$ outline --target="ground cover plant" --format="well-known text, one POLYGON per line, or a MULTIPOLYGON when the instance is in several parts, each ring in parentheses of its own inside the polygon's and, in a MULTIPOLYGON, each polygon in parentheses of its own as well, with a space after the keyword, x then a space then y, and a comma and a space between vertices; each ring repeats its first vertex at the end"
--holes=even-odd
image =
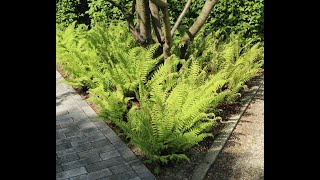
MULTIPOLYGON (((184 152, 190 148, 195 146, 205 138, 215 135, 210 132, 221 119, 219 105, 232 103, 240 96, 239 91, 245 87, 245 83, 252 78, 262 69, 264 56, 261 20, 263 16, 261 9, 263 1, 253 1, 249 3, 240 1, 221 1, 220 4, 212 0, 208 0, 193 6, 187 3, 184 7, 180 6, 172 7, 172 5, 181 3, 177 1, 166 2, 161 0, 113 1, 90 0, 86 11, 91 19, 90 23, 82 24, 76 20, 79 15, 66 21, 61 18, 56 27, 56 51, 57 65, 61 66, 66 73, 66 81, 73 86, 81 89, 89 94, 89 100, 95 103, 100 109, 99 116, 112 122, 118 127, 124 137, 128 139, 129 143, 139 148, 144 155, 148 158, 147 162, 158 164, 165 164, 169 162, 189 159, 184 152), (231 13, 228 17, 215 15, 221 20, 214 20, 209 16, 214 6, 218 12, 231 13), (191 17, 183 20, 181 25, 177 17, 183 9, 188 10, 191 17), (242 16, 251 13, 255 14, 254 18, 249 20, 242 16), (240 10, 245 5, 250 8, 240 10), (232 16, 242 17, 238 20, 232 16), (108 16, 111 12, 115 12, 112 16, 108 16), (221 29, 216 29, 218 24, 221 29), (174 24, 176 28, 170 28, 174 24), (246 24, 246 20, 251 21, 246 24)), ((181 13, 181 17, 188 16, 181 13)), ((60 13, 59 18, 64 14, 60 13)))

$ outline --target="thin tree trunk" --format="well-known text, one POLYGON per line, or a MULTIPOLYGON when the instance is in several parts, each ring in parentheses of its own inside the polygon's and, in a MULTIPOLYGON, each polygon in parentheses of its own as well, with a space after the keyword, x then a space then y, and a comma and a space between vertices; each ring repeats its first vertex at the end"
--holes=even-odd
POLYGON ((167 59, 171 54, 170 49, 171 51, 172 43, 172 39, 170 31, 170 25, 169 14, 168 7, 164 7, 166 8, 162 8, 163 16, 164 25, 165 31, 165 41, 163 49, 164 59, 167 59))
POLYGON ((140 43, 146 45, 153 43, 152 37, 151 34, 151 30, 150 15, 149 4, 149 0, 137 0, 136 2, 139 21, 140 39, 140 43))
POLYGON ((170 31, 170 23, 169 16, 168 5, 167 0, 151 0, 154 4, 161 8, 161 10, 163 15, 164 29, 165 29, 164 34, 164 38, 165 42, 163 48, 164 59, 168 58, 171 54, 170 50, 172 46, 172 39, 170 31))
POLYGON ((159 43, 162 43, 162 34, 160 20, 159 15, 159 11, 158 6, 153 3, 151 2, 153 1, 149 1, 150 12, 151 12, 152 23, 154 30, 156 36, 159 43))
POLYGON ((171 36, 173 37, 174 32, 176 31, 182 20, 185 15, 186 15, 191 4, 191 1, 193 0, 188 0, 183 10, 179 16, 171 31, 171 36))
POLYGON ((185 58, 186 50, 187 50, 188 42, 193 39, 197 32, 201 29, 208 17, 215 4, 219 1, 217 0, 206 0, 206 1, 199 15, 194 23, 189 29, 183 37, 181 41, 182 45, 180 52, 180 58, 185 58))

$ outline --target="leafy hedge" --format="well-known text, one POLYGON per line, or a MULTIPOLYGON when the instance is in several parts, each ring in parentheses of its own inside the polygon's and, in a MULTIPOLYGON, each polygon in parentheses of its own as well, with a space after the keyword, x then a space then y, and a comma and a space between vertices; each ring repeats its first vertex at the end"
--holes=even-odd
POLYGON ((61 24, 65 27, 66 27, 75 21, 80 24, 90 24, 90 16, 85 12, 89 9, 88 6, 87 0, 56 0, 56 23, 61 24))
MULTIPOLYGON (((222 35, 227 36, 233 32, 241 35, 246 38, 260 38, 262 41, 264 37, 264 25, 263 27, 264 19, 264 0, 220 0, 214 7, 206 23, 208 27, 209 32, 215 32, 222 35)), ((190 8, 185 18, 183 19, 181 27, 179 29, 183 32, 189 27, 193 24, 200 12, 206 0, 199 0, 195 1, 192 1, 190 8)), ((178 0, 169 0, 170 10, 169 9, 171 24, 173 24, 182 11, 187 0, 182 1, 178 0)))
MULTIPOLYGON (((217 35, 228 36, 233 32, 241 35, 246 38, 251 38, 263 40, 264 36, 264 0, 220 0, 215 6, 206 24, 209 32, 216 32, 217 35)), ((93 25, 97 23, 108 23, 112 20, 118 20, 123 18, 121 12, 107 1, 103 0, 57 0, 57 16, 56 14, 57 23, 62 23, 68 25, 72 22, 75 21, 89 25, 89 24, 93 25)), ((205 0, 196 0, 198 1, 193 1, 187 14, 180 26, 177 33, 183 34, 193 23, 199 14, 204 4, 205 0)), ((178 0, 169 0, 169 9, 171 25, 173 26, 177 18, 183 10, 186 0, 182 1, 178 0)), ((127 7, 131 7, 132 3, 132 0, 115 0, 115 2, 123 4, 127 7)))

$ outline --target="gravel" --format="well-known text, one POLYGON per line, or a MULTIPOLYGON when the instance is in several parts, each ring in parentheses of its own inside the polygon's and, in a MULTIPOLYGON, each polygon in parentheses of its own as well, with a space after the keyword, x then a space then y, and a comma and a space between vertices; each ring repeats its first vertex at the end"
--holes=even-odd
POLYGON ((216 161, 209 170, 204 180, 257 180, 264 179, 264 95, 264 86, 262 85, 257 94, 240 120, 233 133, 228 141, 226 145, 218 157, 216 161))

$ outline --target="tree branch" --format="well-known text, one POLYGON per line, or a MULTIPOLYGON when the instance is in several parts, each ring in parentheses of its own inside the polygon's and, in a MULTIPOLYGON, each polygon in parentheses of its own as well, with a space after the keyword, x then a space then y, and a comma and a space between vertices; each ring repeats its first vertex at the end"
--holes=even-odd
POLYGON ((185 15, 186 15, 191 4, 191 1, 193 0, 188 0, 186 4, 185 5, 184 9, 183 10, 179 16, 171 31, 171 35, 172 37, 175 31, 176 31, 182 20, 185 15))
POLYGON ((132 16, 133 15, 136 9, 136 0, 133 0, 131 12, 132 16))
POLYGON ((206 1, 199 15, 196 20, 193 24, 189 29, 187 33, 185 33, 181 41, 182 45, 180 53, 180 58, 185 58, 185 55, 187 47, 188 42, 193 39, 197 32, 201 29, 208 17, 215 4, 219 1, 217 0, 206 0, 206 1))
POLYGON ((163 14, 164 30, 165 28, 164 36, 165 42, 163 47, 163 51, 164 59, 167 59, 171 54, 170 49, 171 51, 172 43, 172 38, 170 32, 170 26, 169 13, 168 6, 166 7, 162 7, 161 10, 163 14))
POLYGON ((161 0, 149 0, 153 2, 151 3, 153 3, 161 8, 165 8, 168 7, 168 3, 161 0))

